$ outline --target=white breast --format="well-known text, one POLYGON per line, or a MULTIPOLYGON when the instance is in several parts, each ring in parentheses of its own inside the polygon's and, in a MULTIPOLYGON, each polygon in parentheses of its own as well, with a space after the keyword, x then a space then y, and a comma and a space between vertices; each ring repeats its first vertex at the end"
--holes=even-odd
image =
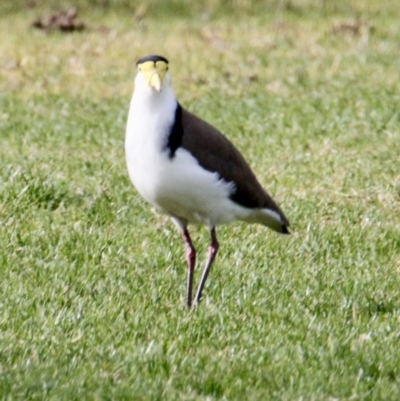
POLYGON ((166 145, 170 128, 173 122, 174 114, 176 106, 176 101, 172 93, 165 92, 156 97, 138 96, 135 92, 132 98, 128 118, 125 142, 125 149, 128 171, 132 182, 140 194, 148 201, 154 205, 155 200, 155 191, 157 188, 164 162, 163 150, 166 145))

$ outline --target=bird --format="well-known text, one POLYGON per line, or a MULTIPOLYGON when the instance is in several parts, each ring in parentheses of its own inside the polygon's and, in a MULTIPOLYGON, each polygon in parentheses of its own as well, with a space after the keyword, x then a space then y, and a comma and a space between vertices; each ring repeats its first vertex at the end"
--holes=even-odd
POLYGON ((165 57, 158 55, 149 55, 139 59, 136 64, 137 72, 126 125, 125 146, 126 162, 130 179, 140 195, 156 209, 169 216, 182 235, 185 247, 188 271, 187 280, 187 308, 196 308, 200 302, 205 284, 219 248, 216 230, 216 226, 238 220, 250 223, 259 223, 283 234, 289 234, 289 222, 278 205, 262 186, 244 158, 228 138, 211 125, 182 107, 174 95, 169 70, 169 62, 165 57), (196 252, 188 230, 188 224, 199 224, 207 226, 210 231, 211 240, 208 250, 208 256, 195 297, 192 300, 196 252))

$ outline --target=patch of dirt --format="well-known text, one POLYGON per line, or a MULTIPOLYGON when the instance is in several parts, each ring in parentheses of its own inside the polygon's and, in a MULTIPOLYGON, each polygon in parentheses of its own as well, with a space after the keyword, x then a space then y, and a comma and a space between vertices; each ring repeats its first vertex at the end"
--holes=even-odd
POLYGON ((82 31, 86 29, 86 25, 78 18, 78 14, 76 8, 69 8, 68 10, 64 10, 57 12, 53 12, 42 17, 37 18, 32 24, 33 27, 47 31, 51 31, 56 30, 64 32, 82 31))

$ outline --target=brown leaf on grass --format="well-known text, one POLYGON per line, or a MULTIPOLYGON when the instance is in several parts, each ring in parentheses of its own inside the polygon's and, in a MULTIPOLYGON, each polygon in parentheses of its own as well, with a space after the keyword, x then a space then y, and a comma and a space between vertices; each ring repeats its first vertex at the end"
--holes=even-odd
POLYGON ((338 21, 332 24, 332 34, 350 34, 354 36, 360 36, 363 32, 367 31, 372 32, 374 28, 362 20, 360 19, 350 19, 352 20, 338 21))
POLYGON ((33 27, 47 31, 54 30, 58 30, 64 32, 82 31, 86 28, 85 24, 80 20, 79 21, 77 10, 74 8, 69 8, 68 10, 64 10, 57 12, 53 12, 47 15, 38 18, 34 21, 32 25, 33 27))
POLYGON ((28 0, 23 4, 24 8, 29 9, 35 8, 37 5, 37 1, 35 0, 28 0))

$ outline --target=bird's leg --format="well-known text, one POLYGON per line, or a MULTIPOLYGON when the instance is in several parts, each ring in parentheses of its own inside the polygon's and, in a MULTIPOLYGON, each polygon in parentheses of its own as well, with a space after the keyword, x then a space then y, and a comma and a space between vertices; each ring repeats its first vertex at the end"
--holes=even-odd
POLYGON ((198 305, 201 299, 202 292, 207 278, 212 264, 217 254, 219 248, 219 244, 216 236, 216 232, 215 227, 212 227, 210 233, 211 231, 211 243, 209 247, 208 253, 208 257, 206 265, 202 275, 198 290, 195 299, 195 304, 198 305))
POLYGON ((196 251, 193 245, 187 228, 185 228, 183 232, 183 237, 185 245, 186 251, 186 258, 188 266, 188 270, 187 291, 187 305, 190 309, 192 305, 192 293, 193 281, 194 271, 196 260, 196 251))

